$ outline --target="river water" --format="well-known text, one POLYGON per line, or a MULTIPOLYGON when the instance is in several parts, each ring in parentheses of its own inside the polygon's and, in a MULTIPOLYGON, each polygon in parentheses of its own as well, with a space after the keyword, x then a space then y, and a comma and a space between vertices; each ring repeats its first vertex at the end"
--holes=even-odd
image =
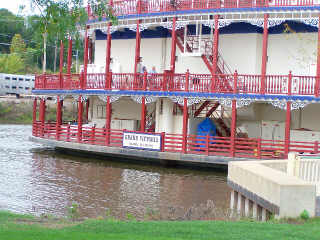
POLYGON ((37 215, 50 214, 57 216, 66 216, 71 205, 75 202, 79 207, 79 212, 81 217, 95 217, 102 216, 109 210, 113 216, 122 217, 129 213, 139 218, 149 211, 160 213, 175 209, 186 210, 194 206, 213 202, 216 208, 227 208, 228 204, 230 191, 226 183, 226 172, 207 170, 209 171, 180 168, 167 168, 160 166, 121 163, 104 159, 96 159, 88 157, 77 157, 61 154, 51 149, 29 141, 28 139, 31 134, 31 126, 21 125, 0 125, 0 209, 21 213, 29 213, 37 215))

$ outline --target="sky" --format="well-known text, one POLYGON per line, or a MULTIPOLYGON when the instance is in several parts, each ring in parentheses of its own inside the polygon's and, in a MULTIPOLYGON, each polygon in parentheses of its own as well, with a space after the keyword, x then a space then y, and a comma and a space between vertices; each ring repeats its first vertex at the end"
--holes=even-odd
POLYGON ((26 12, 27 14, 31 14, 32 12, 30 9, 30 4, 29 0, 0 0, 0 8, 6 8, 8 9, 15 14, 17 14, 19 10, 19 6, 22 5, 26 5, 26 12))
MULTIPOLYGON (((23 15, 28 15, 37 14, 40 12, 36 10, 38 9, 31 9, 30 6, 30 0, 0 0, 0 8, 6 8, 8 9, 15 14, 17 14, 19 10, 19 6, 21 5, 25 5, 26 7, 25 12, 24 10, 23 15)), ((86 6, 86 2, 88 1, 85 0, 84 3, 86 6)))

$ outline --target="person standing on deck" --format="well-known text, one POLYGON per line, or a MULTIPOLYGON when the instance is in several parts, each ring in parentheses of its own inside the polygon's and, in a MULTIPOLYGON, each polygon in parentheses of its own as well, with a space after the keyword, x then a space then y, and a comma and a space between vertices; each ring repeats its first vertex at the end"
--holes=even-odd
POLYGON ((158 73, 156 71, 156 70, 155 66, 153 66, 151 72, 149 73, 154 74, 158 73))

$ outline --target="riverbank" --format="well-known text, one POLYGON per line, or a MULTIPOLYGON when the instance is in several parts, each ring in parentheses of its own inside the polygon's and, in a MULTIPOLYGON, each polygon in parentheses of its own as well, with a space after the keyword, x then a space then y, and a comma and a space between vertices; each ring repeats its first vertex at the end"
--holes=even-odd
POLYGON ((134 220, 122 221, 101 218, 97 219, 91 219, 80 222, 75 222, 70 220, 46 217, 34 217, 26 215, 18 215, 6 212, 0 212, 0 235, 2 240, 58 240, 62 239, 66 240, 91 239, 111 239, 124 240, 151 239, 155 240, 184 239, 213 239, 217 240, 244 239, 264 240, 269 239, 284 239, 288 240, 295 239, 304 239, 313 240, 320 239, 320 219, 313 219, 305 221, 299 221, 294 224, 271 222, 262 223, 258 222, 246 221, 229 222, 223 221, 143 221, 139 222, 134 220))
MULTIPOLYGON (((29 98, 23 98, 17 99, 14 97, 2 97, 0 100, 0 124, 32 124, 33 110, 33 99, 29 98)), ((46 116, 46 121, 56 121, 56 105, 52 99, 48 105, 47 103, 46 116)), ((75 113, 68 106, 68 110, 65 106, 64 110, 63 120, 68 121, 74 119, 75 113)))

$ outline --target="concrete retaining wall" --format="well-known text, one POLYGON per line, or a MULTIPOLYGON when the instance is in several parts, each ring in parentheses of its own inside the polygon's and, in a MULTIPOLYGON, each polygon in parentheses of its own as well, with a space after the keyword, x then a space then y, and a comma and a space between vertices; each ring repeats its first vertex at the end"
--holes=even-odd
MULTIPOLYGON (((280 163, 279 170, 272 168, 276 165, 271 161, 253 161, 249 162, 229 162, 228 181, 229 185, 235 190, 259 205, 263 208, 273 213, 279 218, 288 217, 297 217, 305 210, 309 211, 310 216, 315 216, 316 202, 316 188, 314 184, 311 184, 296 177, 288 176, 283 170, 283 164, 280 163)), ((279 160, 285 163, 288 162, 285 160, 279 160)))

